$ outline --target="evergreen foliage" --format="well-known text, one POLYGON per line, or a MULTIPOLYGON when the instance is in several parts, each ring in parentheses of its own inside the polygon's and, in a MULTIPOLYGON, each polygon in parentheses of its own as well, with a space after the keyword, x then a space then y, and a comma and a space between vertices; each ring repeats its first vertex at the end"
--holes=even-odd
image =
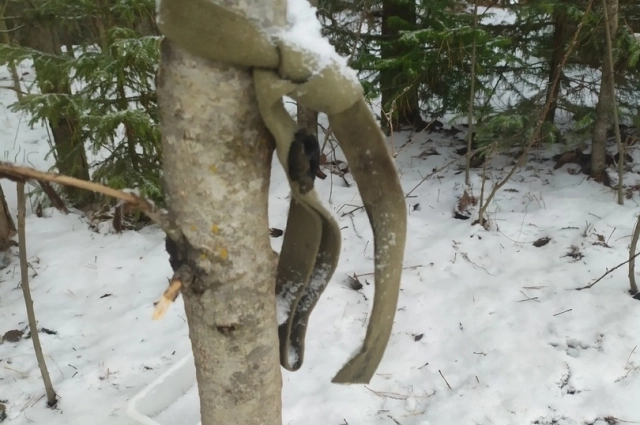
POLYGON ((135 0, 102 2, 70 0, 33 2, 33 8, 23 10, 25 20, 45 22, 48 28, 70 39, 58 54, 47 53, 28 47, 0 45, 0 63, 5 64, 9 61, 32 61, 37 71, 39 90, 31 89, 29 94, 11 107, 16 110, 28 112, 32 124, 42 121, 56 122, 62 117, 71 118, 78 123, 75 134, 96 159, 91 165, 92 179, 116 188, 136 188, 145 196, 158 202, 163 201, 160 187, 161 151, 154 80, 159 58, 159 36, 155 34, 154 19, 155 1, 135 0), (70 90, 66 93, 46 93, 46 87, 57 85, 60 80, 67 80, 70 90))
MULTIPOLYGON (((329 39, 359 73, 369 100, 383 99, 382 110, 389 111, 395 102, 409 104, 416 100, 421 117, 427 120, 444 117, 465 120, 469 110, 471 78, 471 49, 476 46, 474 120, 476 148, 488 144, 509 147, 526 141, 548 97, 557 98, 543 128, 541 142, 563 141, 555 119, 556 108, 571 115, 573 134, 584 141, 594 124, 604 45, 602 10, 596 4, 590 13, 574 51, 561 75, 559 94, 548 93, 548 85, 586 9, 587 0, 551 0, 495 3, 479 2, 478 24, 474 30, 473 3, 455 0, 319 0, 318 15, 329 39)), ((15 61, 32 61, 37 72, 37 87, 27 87, 29 93, 12 108, 27 112, 32 122, 71 123, 74 143, 51 151, 56 155, 90 155, 91 178, 116 188, 135 188, 154 201, 163 202, 160 186, 161 150, 154 80, 159 58, 159 36, 155 23, 155 0, 40 0, 26 3, 16 0, 8 0, 6 13, 12 17, 6 21, 20 30, 10 32, 13 45, 0 44, 0 65, 15 61), (29 28, 37 28, 52 40, 34 40, 29 28)), ((640 68, 640 7, 633 1, 620 2, 620 25, 614 43, 616 94, 622 123, 640 124, 639 100, 640 68)), ((65 159, 57 158, 58 169, 65 159)))
MULTIPOLYGON (((525 140, 549 95, 547 88, 553 72, 583 16, 587 4, 585 0, 546 0, 501 4, 501 9, 479 7, 480 24, 475 32, 471 24, 473 4, 454 0, 417 1, 415 24, 396 17, 387 18, 399 31, 399 37, 390 39, 381 35, 380 27, 387 1, 377 0, 351 2, 326 0, 320 1, 319 12, 327 33, 339 50, 354 53, 352 65, 359 71, 370 100, 380 96, 380 71, 390 70, 398 76, 398 81, 408 81, 418 89, 421 112, 425 118, 437 118, 449 113, 458 119, 468 111, 470 84, 470 52, 474 38, 477 48, 475 116, 478 134, 475 141, 481 144, 501 139, 516 143, 525 140), (400 46, 396 57, 381 57, 380 51, 390 44, 400 46), (493 11, 500 12, 504 19, 490 16, 493 11)), ((604 44, 602 11, 596 7, 590 13, 575 50, 562 74, 560 91, 557 96, 557 108, 573 117, 573 130, 588 130, 593 126, 604 44)), ((620 13, 629 24, 621 25, 615 41, 617 96, 624 123, 640 122, 636 108, 638 101, 640 44, 634 32, 640 32, 637 6, 633 1, 622 4, 620 13)), ((553 113, 543 129, 542 141, 557 142, 559 132, 553 113)), ((406 84, 393 87, 397 95, 408 89, 406 84)))

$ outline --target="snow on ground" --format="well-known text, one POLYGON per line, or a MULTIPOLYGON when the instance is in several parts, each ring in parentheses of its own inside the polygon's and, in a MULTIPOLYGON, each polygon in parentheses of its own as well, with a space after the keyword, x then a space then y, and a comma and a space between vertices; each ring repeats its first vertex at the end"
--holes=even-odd
MULTIPOLYGON (((453 208, 463 189, 458 163, 425 180, 409 197, 409 234, 401 294, 392 338, 381 366, 369 386, 336 386, 329 381, 362 342, 373 297, 372 262, 373 242, 364 210, 342 215, 361 205, 350 174, 346 176, 351 188, 335 175, 317 184, 321 194, 335 210, 343 230, 343 252, 338 270, 311 318, 304 366, 297 373, 283 372, 283 423, 288 425, 365 424, 437 425, 444 424, 610 424, 612 417, 627 421, 640 421, 640 349, 640 303, 628 297, 626 268, 618 269, 589 290, 575 291, 626 259, 631 230, 638 210, 637 195, 620 208, 611 190, 567 171, 568 165, 554 172, 549 153, 535 152, 533 160, 502 189, 490 209, 491 231, 452 218, 453 208), (347 275, 359 274, 364 287, 360 292, 350 289, 347 275), (552 238, 548 245, 536 249, 531 243, 542 237, 552 238)), ((191 350, 182 302, 178 301, 161 322, 150 321, 153 305, 165 288, 170 272, 161 232, 154 227, 118 235, 108 232, 94 233, 79 214, 64 215, 48 209, 45 218, 27 217, 27 234, 32 289, 39 326, 58 332, 54 335, 41 334, 49 369, 60 400, 57 410, 46 409, 41 381, 30 339, 0 345, 0 401, 6 405, 9 425, 134 424, 125 414, 126 402, 191 350)), ((25 119, 5 109, 15 99, 9 90, 0 90, 0 147, 5 159, 46 168, 47 137, 45 128, 27 129, 25 119)), ((454 158, 454 142, 423 133, 398 154, 397 164, 405 192, 414 188, 430 172, 454 158), (433 146, 441 154, 418 159, 420 153, 433 146)), ((27 328, 16 253, 10 266, 0 272, 0 332, 27 328)), ((271 227, 285 228, 289 192, 278 162, 274 164, 270 211, 271 227)), ((500 157, 489 172, 494 180, 507 173, 509 158, 500 157)), ((1 181, 13 213, 16 209, 14 184, 1 181)), ((405 136, 395 135, 394 146, 402 146, 405 136)), ((627 184, 636 183, 637 174, 629 174, 627 184)), ((474 191, 478 194, 479 178, 474 176, 474 191)), ((273 239, 277 249, 282 239, 273 239)))

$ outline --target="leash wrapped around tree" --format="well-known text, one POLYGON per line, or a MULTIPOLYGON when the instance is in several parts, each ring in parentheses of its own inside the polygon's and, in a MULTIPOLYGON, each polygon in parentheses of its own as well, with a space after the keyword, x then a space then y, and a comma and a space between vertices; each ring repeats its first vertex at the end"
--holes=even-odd
MULTIPOLYGON (((289 96, 307 108, 327 114, 330 124, 345 155, 359 190, 373 230, 375 251, 375 296, 366 336, 362 348, 333 378, 334 383, 368 383, 380 363, 390 335, 397 303, 406 235, 406 205, 395 167, 386 145, 384 136, 363 97, 362 88, 354 73, 348 71, 340 60, 293 44, 281 33, 268 32, 253 22, 219 4, 203 0, 184 2, 180 0, 164 0, 160 3, 158 23, 162 33, 172 42, 193 54, 215 61, 252 69, 256 95, 262 118, 276 141, 276 151, 280 162, 287 173, 292 195, 289 215, 277 271, 276 290, 279 306, 287 315, 279 326, 281 365, 289 370, 297 370, 303 362, 305 333, 310 314, 335 271, 340 254, 341 236, 337 222, 318 196, 312 185, 318 169, 313 149, 309 150, 307 135, 300 131, 285 109, 282 97, 289 96)), ((189 235, 185 234, 182 239, 188 243, 189 235)))

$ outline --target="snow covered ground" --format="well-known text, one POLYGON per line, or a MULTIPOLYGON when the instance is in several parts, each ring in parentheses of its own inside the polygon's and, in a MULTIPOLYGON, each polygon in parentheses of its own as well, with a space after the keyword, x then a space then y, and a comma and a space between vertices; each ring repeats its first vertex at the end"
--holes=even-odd
MULTIPOLYGON (((399 424, 403 425, 484 424, 610 424, 620 421, 640 422, 640 304, 629 297, 626 266, 612 273, 589 290, 576 291, 625 259, 638 207, 638 193, 622 207, 616 205, 613 190, 567 172, 568 165, 554 172, 549 152, 535 152, 531 161, 499 193, 490 209, 491 231, 453 217, 453 209, 462 191, 461 160, 422 182, 407 200, 410 212, 404 276, 393 335, 377 376, 367 386, 336 386, 329 380, 362 342, 373 295, 372 235, 351 176, 345 175, 350 188, 335 174, 316 185, 334 209, 343 229, 343 251, 338 271, 313 313, 307 335, 305 363, 298 373, 283 372, 283 423, 289 425, 399 424), (360 291, 351 289, 348 276, 357 275, 364 286, 360 291), (538 249, 532 243, 544 236, 552 240, 538 249)), ((87 424, 134 425, 125 413, 127 401, 191 350, 181 299, 160 322, 150 321, 153 305, 166 286, 170 272, 161 231, 153 227, 117 235, 106 229, 94 233, 80 214, 65 215, 48 209, 45 218, 27 217, 28 256, 38 325, 56 333, 41 335, 48 366, 60 401, 56 411, 45 407, 43 388, 30 339, 0 344, 0 403, 7 405, 7 424, 87 424)), ((49 166, 46 128, 28 129, 25 118, 6 110, 15 98, 10 90, 0 90, 0 146, 4 160, 29 163, 43 170, 49 166)), ((409 192, 436 168, 456 158, 453 141, 431 134, 420 134, 396 157, 404 191, 409 192), (418 158, 421 153, 434 146, 439 155, 418 158)), ((0 333, 27 327, 16 252, 9 267, 0 271, 0 333)), ((270 211, 271 227, 285 228, 288 188, 278 162, 274 164, 270 211)), ((494 180, 507 173, 510 158, 500 156, 489 171, 494 180)), ((1 181, 12 212, 16 211, 15 184, 1 181)), ((394 135, 395 148, 405 144, 406 135, 394 135)), ((183 403, 187 419, 198 406, 183 403)), ((627 185, 638 182, 636 173, 627 176, 627 185)), ((474 193, 478 195, 480 178, 474 176, 474 193)), ((277 249, 282 239, 273 239, 277 249)))

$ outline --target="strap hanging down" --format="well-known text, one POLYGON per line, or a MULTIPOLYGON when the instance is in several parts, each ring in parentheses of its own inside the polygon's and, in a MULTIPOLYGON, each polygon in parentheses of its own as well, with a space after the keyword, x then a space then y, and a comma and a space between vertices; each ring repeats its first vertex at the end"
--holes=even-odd
POLYGON ((161 30, 168 39, 191 53, 219 62, 252 68, 257 98, 263 120, 275 138, 278 158, 287 172, 292 194, 291 208, 279 263, 276 286, 281 303, 287 310, 287 320, 279 327, 281 364, 289 370, 297 370, 303 362, 304 340, 309 315, 335 270, 340 252, 340 235, 338 225, 313 189, 313 180, 304 176, 304 161, 293 142, 297 126, 283 107, 282 96, 290 96, 307 108, 326 113, 346 157, 357 184, 374 233, 375 265, 375 297, 363 348, 333 377, 335 383, 368 383, 378 367, 390 335, 397 303, 406 233, 406 204, 395 168, 386 146, 385 139, 363 97, 361 85, 356 79, 342 72, 341 66, 326 59, 316 52, 304 50, 273 37, 243 16, 212 0, 161 0, 158 23, 161 30), (318 71, 320 63, 327 64, 318 71))

